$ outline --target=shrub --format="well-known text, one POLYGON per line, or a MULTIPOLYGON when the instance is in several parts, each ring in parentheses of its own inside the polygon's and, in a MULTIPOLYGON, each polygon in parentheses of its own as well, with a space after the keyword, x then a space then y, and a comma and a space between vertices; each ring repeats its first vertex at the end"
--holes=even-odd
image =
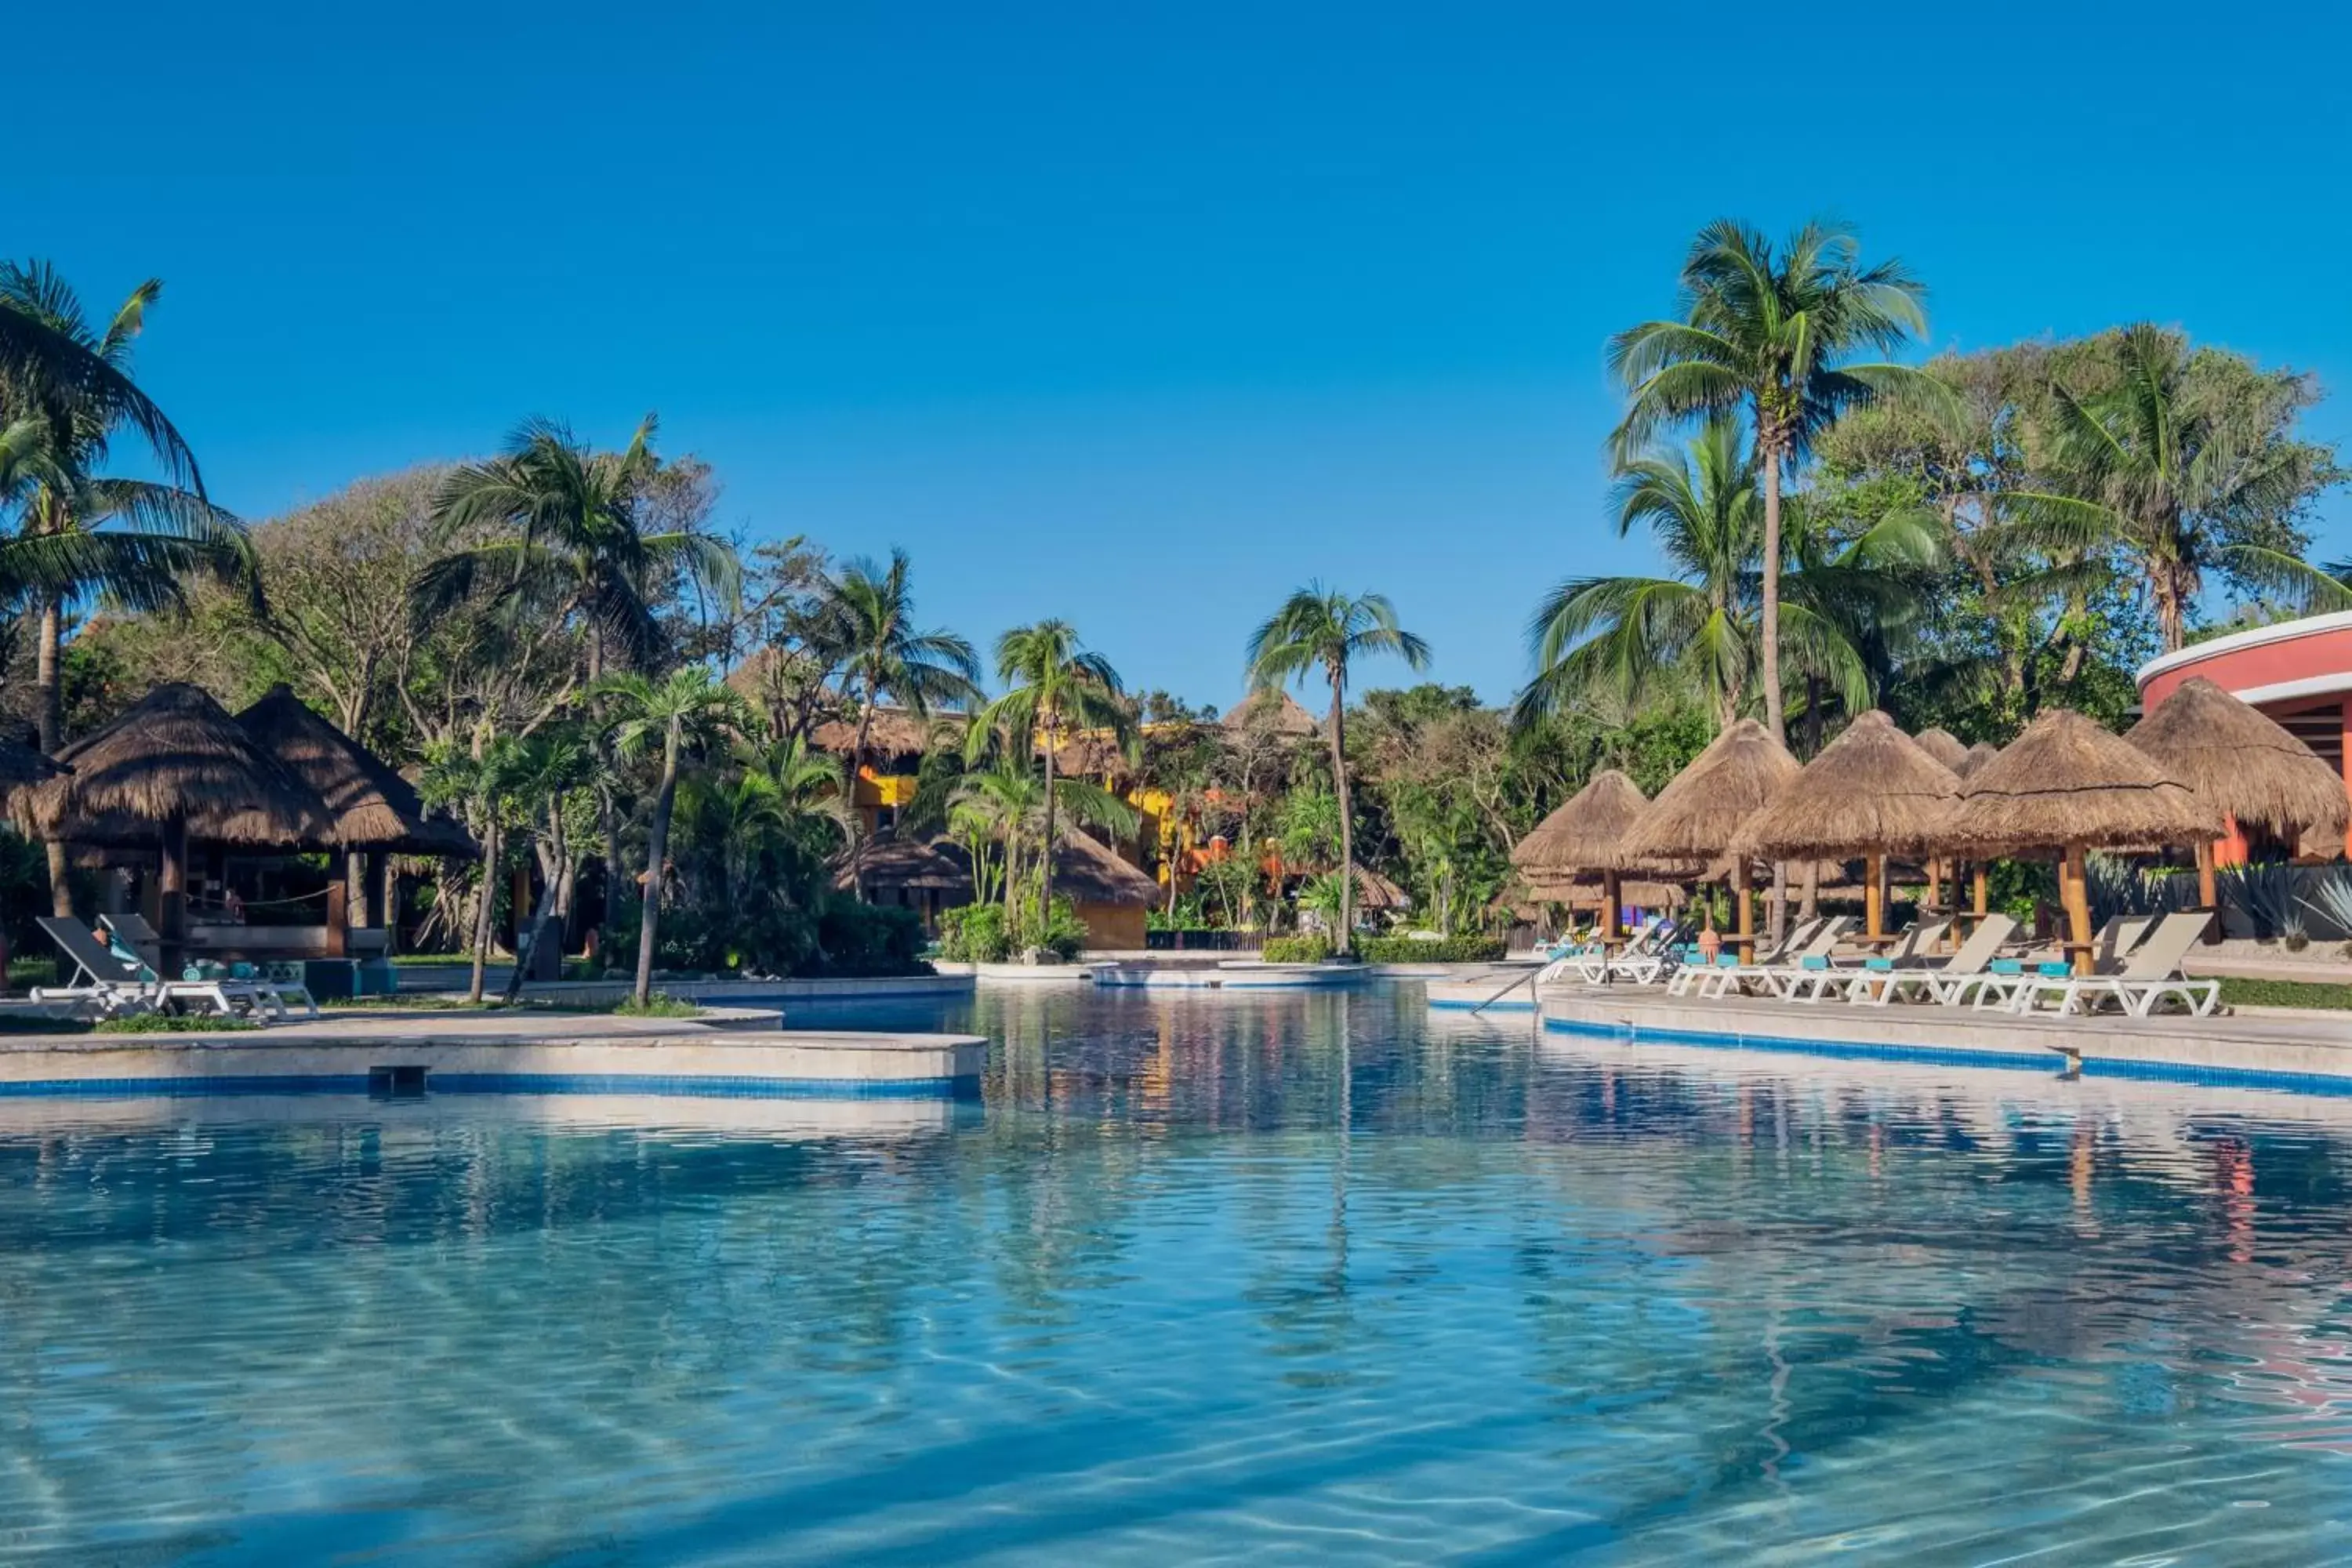
POLYGON ((1009 956, 1011 946, 1002 906, 992 903, 982 905, 968 905, 941 911, 940 919, 939 952, 941 957, 956 963, 1000 963, 1009 956))
POLYGON ((1261 958, 1267 963, 1319 963, 1328 960, 1332 955, 1328 942, 1320 935, 1269 937, 1263 945, 1261 958))
POLYGON ((928 942, 919 914, 909 908, 864 904, 845 892, 827 896, 816 923, 817 952, 812 960, 795 967, 795 973, 844 977, 901 975, 929 972, 919 955, 928 942))
POLYGON ((111 1034, 135 1034, 241 1031, 257 1029, 259 1026, 249 1018, 213 1015, 175 1015, 150 1012, 104 1020, 94 1026, 95 1032, 111 1034))
POLYGON ((1366 962, 1379 963, 1488 963, 1502 960, 1507 948, 1503 939, 1468 933, 1462 933, 1434 941, 1406 938, 1359 938, 1357 954, 1366 962))
MULTIPOLYGON (((1034 947, 1064 963, 1074 961, 1085 948, 1088 932, 1070 900, 1059 898, 1053 900, 1044 921, 1032 931, 1024 921, 1018 945, 1023 948, 1034 947)), ((1034 916, 1034 909, 1025 912, 1034 916)))
POLYGON ((696 1002, 657 992, 650 994, 645 1005, 638 1004, 634 996, 625 999, 611 1010, 614 1016, 633 1017, 663 1018, 689 1018, 698 1016, 702 1009, 696 1002))

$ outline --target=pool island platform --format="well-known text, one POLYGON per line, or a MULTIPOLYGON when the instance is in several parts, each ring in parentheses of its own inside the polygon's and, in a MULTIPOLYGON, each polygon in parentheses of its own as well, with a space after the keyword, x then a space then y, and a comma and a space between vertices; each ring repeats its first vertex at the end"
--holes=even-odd
POLYGON ((786 1030, 774 1010, 716 1007, 693 1019, 631 1018, 603 1015, 356 1009, 257 1030, 143 1034, 21 1034, 0 1036, 0 1097, 90 1094, 151 1095, 289 1091, 604 1094, 799 1098, 958 1098, 975 1094, 988 1044, 983 1037, 957 1034, 786 1030))
MULTIPOLYGON (((1546 1030, 1617 1039, 2052 1071, 2352 1094, 2352 1012, 2252 1007, 2213 1016, 2057 1016, 1931 1005, 1857 1005, 1834 1000, 1808 1004, 1758 998, 1675 997, 1657 986, 1550 984, 1532 1000, 1525 984, 1488 1005, 1483 1016, 1502 1021, 1539 1013, 1546 1030)), ((1490 1002, 1510 981, 1500 977, 1429 983, 1427 998, 1433 1008, 1466 1012, 1490 1002)))

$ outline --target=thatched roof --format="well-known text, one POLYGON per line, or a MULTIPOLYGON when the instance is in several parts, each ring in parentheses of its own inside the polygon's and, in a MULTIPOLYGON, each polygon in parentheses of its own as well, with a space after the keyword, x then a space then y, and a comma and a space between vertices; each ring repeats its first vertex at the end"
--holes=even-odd
POLYGON ((58 763, 36 749, 0 739, 0 788, 10 788, 37 784, 58 775, 62 771, 58 763))
MULTIPOLYGON (((1056 846, 1054 857, 1055 893, 1078 903, 1149 906, 1164 896, 1159 882, 1081 831, 1071 831, 1056 846)), ((968 852, 952 839, 943 837, 932 839, 877 839, 866 845, 863 872, 869 889, 930 888, 969 899, 972 889, 968 852)), ((851 886, 848 856, 835 859, 835 886, 851 886)))
POLYGON ((399 773, 300 700, 288 686, 281 684, 236 717, 258 745, 288 768, 323 802, 332 817, 335 839, 345 849, 379 849, 411 855, 473 858, 481 852, 466 830, 452 819, 429 814, 415 789, 399 773))
POLYGON ((2293 843, 2306 832, 2341 843, 2351 802, 2337 772, 2273 720, 2203 677, 2191 677, 2123 737, 2193 790, 2209 806, 2293 843))
POLYGON ((1970 750, 1948 731, 1939 727, 1932 727, 1919 732, 1913 738, 1916 744, 1939 763, 1956 774, 1960 774, 1970 750))
MULTIPOLYGON (((1581 910, 1598 909, 1603 899, 1604 888, 1599 879, 1549 879, 1538 876, 1524 876, 1505 890, 1514 898, 1514 906, 1557 904, 1581 910)), ((1687 901, 1688 895, 1681 886, 1666 881, 1631 879, 1619 881, 1620 907, 1677 909, 1687 901)))
POLYGON ((2013 743, 1963 781, 1960 802, 1947 819, 1941 839, 1949 847, 1989 854, 2066 847, 2185 846, 2221 837, 2221 814, 2142 751, 2078 713, 2063 709, 2044 711, 2013 743))
POLYGON ((58 757, 73 773, 16 793, 16 811, 29 834, 81 844, 149 845, 160 843, 162 824, 174 818, 184 821, 190 837, 280 847, 334 846, 331 814, 314 792, 268 753, 211 696, 194 685, 175 683, 158 687, 112 722, 63 748, 58 757))
MULTIPOLYGON (((877 708, 868 725, 866 752, 869 763, 899 756, 919 756, 931 747, 933 728, 942 726, 956 730, 960 740, 961 725, 969 721, 966 715, 952 712, 934 713, 928 719, 901 708, 885 706, 877 708)), ((811 742, 821 750, 845 758, 854 753, 858 725, 854 717, 820 722, 811 731, 811 742)))
POLYGON ((1743 718, 1726 729, 1667 785, 1642 815, 1632 831, 1630 848, 1635 853, 1676 861, 1697 861, 1722 856, 1738 828, 1800 771, 1797 762, 1760 722, 1743 718))
POLYGON ((1356 902, 1360 909, 1367 910, 1405 910, 1412 906, 1411 897, 1394 882, 1369 868, 1359 867, 1356 872, 1356 902))
POLYGON ((1623 773, 1610 769, 1595 776, 1580 792, 1548 816, 1513 848, 1511 862, 1524 872, 1553 874, 1654 869, 1654 862, 1633 853, 1629 846, 1630 832, 1649 804, 1639 789, 1623 773))
POLYGON ((1979 742, 1969 747, 1960 765, 1953 769, 1961 778, 1967 779, 1986 763, 2000 754, 2000 748, 1988 742, 1979 742))
POLYGON ((1286 690, 1253 692, 1223 717, 1220 726, 1232 732, 1263 727, 1276 733, 1302 739, 1316 737, 1323 731, 1319 721, 1286 690))
MULTIPOLYGON (((880 838, 866 844, 862 858, 863 876, 869 889, 931 889, 970 896, 973 886, 967 854, 950 839, 880 838)), ((835 859, 835 886, 845 889, 853 886, 851 858, 846 852, 835 859)))
POLYGON ((1883 710, 1862 713, 1740 827, 1735 841, 1735 850, 1776 859, 1924 850, 1937 841, 1943 821, 1961 786, 1958 776, 1902 731, 1883 710))

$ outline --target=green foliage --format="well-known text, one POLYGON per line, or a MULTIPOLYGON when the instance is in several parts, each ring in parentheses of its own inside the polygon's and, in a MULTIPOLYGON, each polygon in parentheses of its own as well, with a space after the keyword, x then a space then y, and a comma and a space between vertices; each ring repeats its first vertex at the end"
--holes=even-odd
POLYGON ((2221 1000, 2229 1006, 2261 1006, 2352 1011, 2352 984, 2233 977, 2223 977, 2221 982, 2221 1000))
POLYGON ((826 897, 816 926, 817 950, 812 960, 795 973, 834 977, 866 977, 929 973, 919 955, 928 942, 919 916, 910 909, 862 903, 848 895, 836 893, 826 897))
POLYGON ((942 911, 939 918, 939 954, 944 960, 961 963, 1002 963, 1008 959, 1013 949, 1002 905, 995 903, 968 905, 942 911))
POLYGON ((205 1033, 249 1031, 260 1027, 254 1020, 239 1016, 216 1015, 178 1015, 147 1012, 100 1021, 94 1026, 94 1032, 110 1034, 205 1033))
POLYGON ((703 1010, 697 1002, 654 991, 643 1003, 632 995, 613 1005, 612 1014, 616 1016, 674 1019, 698 1018, 703 1010))
POLYGON ((1433 941, 1402 937, 1360 937, 1355 945, 1356 956, 1367 963, 1401 964, 1417 963, 1493 963, 1506 957, 1507 944, 1502 938, 1466 934, 1459 934, 1433 941))
POLYGON ((1332 956, 1332 950, 1327 940, 1319 934, 1268 938, 1263 945, 1260 956, 1265 962, 1277 963, 1306 963, 1325 962, 1332 956))

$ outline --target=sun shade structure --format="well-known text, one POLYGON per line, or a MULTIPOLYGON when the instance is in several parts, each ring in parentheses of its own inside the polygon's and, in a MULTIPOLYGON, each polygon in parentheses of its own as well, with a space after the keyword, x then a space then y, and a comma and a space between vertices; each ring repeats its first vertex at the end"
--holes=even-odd
POLYGON ((1988 742, 1979 742, 1969 747, 1961 764, 1953 770, 1964 780, 1972 776, 1979 769, 2000 754, 2000 748, 1988 742))
POLYGON ((1956 774, 1959 773, 1969 754, 1969 749, 1947 731, 1939 727, 1932 727, 1913 737, 1916 743, 1932 758, 1956 774))
MULTIPOLYGON (((1638 818, 1630 836, 1632 851, 1669 862, 1713 862, 1726 858, 1738 829, 1800 772, 1800 764, 1760 722, 1744 718, 1727 727, 1664 789, 1638 818)), ((1738 945, 1742 957, 1753 956, 1754 920, 1747 856, 1730 857, 1726 869, 1734 898, 1738 945)))
POLYGON ((1962 785, 1958 776, 1904 732, 1881 710, 1862 713, 1742 826, 1733 849, 1769 858, 1838 857, 1859 852, 1867 859, 1865 936, 1874 940, 1884 935, 1883 866, 1887 854, 1922 852, 1939 841, 1944 823, 1962 785))
POLYGON ((1221 727, 1230 732, 1263 728, 1280 735, 1303 739, 1321 734, 1321 726, 1312 715, 1286 691, 1261 691, 1253 693, 1221 718, 1221 727))
POLYGON ((1598 872, 1603 886, 1601 918, 1603 940, 1613 940, 1617 934, 1621 873, 1658 872, 1670 868, 1630 851, 1630 834, 1650 803, 1623 773, 1610 769, 1593 777, 1581 791, 1548 816, 1516 846, 1511 857, 1514 866, 1531 879, 1563 880, 1598 872))
MULTIPOLYGON (((2189 788, 2204 805, 2240 825, 2256 826, 2292 845, 2309 834, 2342 844, 2351 802, 2336 772, 2274 721, 2203 677, 2190 677, 2123 737, 2189 788)), ((2214 903, 2212 846, 2200 842, 2200 901, 2210 909, 2214 903)))
POLYGON ((37 750, 11 742, 0 741, 0 789, 14 788, 37 784, 58 775, 65 769, 37 750))
POLYGON ((33 836, 71 843, 160 848, 164 972, 177 974, 184 946, 187 852, 191 837, 239 845, 286 847, 334 845, 331 814, 312 790, 270 755, 209 695, 192 684, 159 686, 114 721, 63 748, 58 757, 72 772, 16 794, 16 811, 33 836))
POLYGON ((2196 845, 2221 836, 2221 814, 2144 752, 2075 711, 2053 709, 2040 715, 2012 744, 1962 782, 1961 798, 1946 822, 1943 837, 1948 846, 1981 857, 2035 850, 2060 851, 2061 895, 2068 914, 2076 967, 2088 972, 2091 937, 2084 856, 2087 847, 2196 845))
POLYGON ((335 842, 347 850, 376 850, 410 855, 476 858, 480 849, 459 823, 429 814, 413 784, 297 698, 290 688, 281 684, 236 717, 260 747, 275 758, 312 791, 330 812, 335 842))

